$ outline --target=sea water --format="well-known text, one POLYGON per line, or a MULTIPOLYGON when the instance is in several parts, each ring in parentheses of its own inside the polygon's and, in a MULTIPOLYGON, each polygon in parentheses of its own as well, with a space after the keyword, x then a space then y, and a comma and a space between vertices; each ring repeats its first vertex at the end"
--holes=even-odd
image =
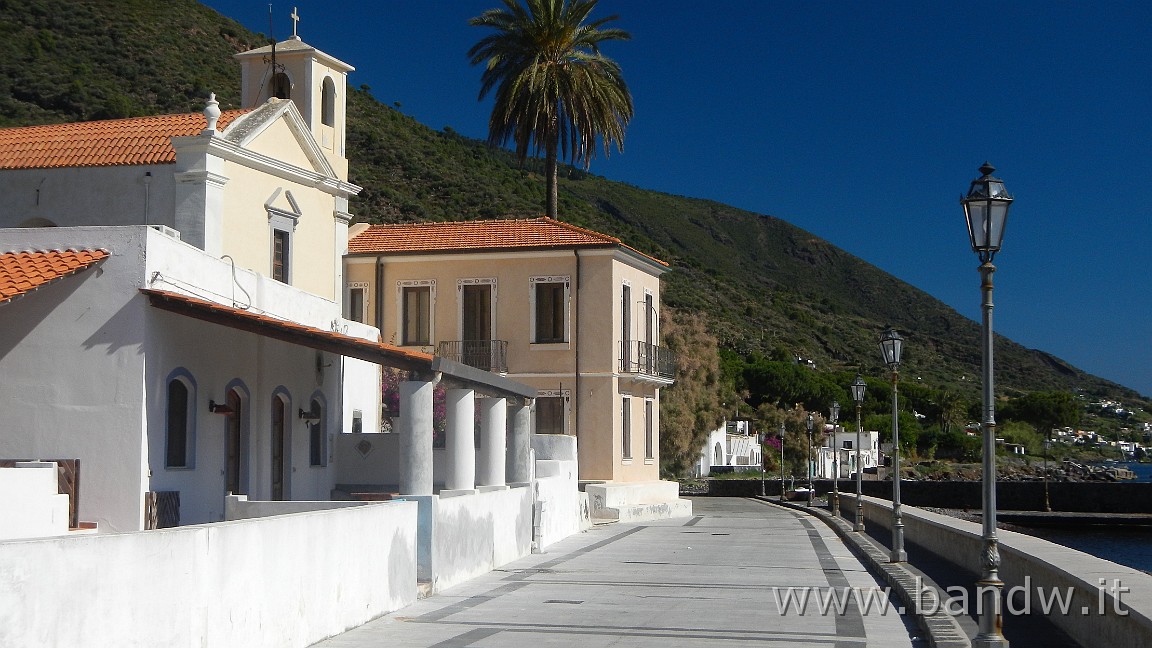
MULTIPOLYGON (((1066 528, 1029 528, 1026 533, 1127 566, 1147 572, 1152 573, 1152 527, 1085 526, 1066 528)), ((1125 467, 1136 473, 1136 482, 1152 482, 1152 464, 1144 463, 1118 463, 1113 465, 1117 467, 1125 467)))

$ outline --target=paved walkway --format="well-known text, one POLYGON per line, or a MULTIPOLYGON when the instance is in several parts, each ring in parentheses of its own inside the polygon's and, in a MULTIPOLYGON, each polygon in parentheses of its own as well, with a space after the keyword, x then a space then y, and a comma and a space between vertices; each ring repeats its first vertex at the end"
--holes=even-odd
POLYGON ((912 619, 874 607, 863 612, 857 600, 851 597, 843 613, 820 614, 817 597, 848 586, 874 592, 880 587, 837 536, 817 519, 753 500, 732 498, 696 498, 694 518, 598 527, 555 544, 543 554, 531 556, 316 645, 323 648, 383 647, 502 648, 549 646, 676 648, 761 645, 768 646, 845 648, 927 646, 927 642, 913 639, 917 632, 912 619), (794 608, 782 615, 774 590, 782 599, 788 587, 814 587, 803 616, 794 608))

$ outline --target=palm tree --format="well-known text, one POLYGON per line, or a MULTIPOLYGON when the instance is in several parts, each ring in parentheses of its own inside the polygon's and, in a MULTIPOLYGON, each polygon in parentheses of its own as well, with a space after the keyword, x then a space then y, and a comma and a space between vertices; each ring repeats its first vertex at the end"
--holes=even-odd
POLYGON ((587 169, 595 152, 596 138, 601 138, 606 157, 612 144, 622 151, 625 127, 633 114, 632 98, 617 63, 601 54, 599 46, 602 41, 631 39, 627 32, 614 28, 599 29, 616 15, 584 24, 598 0, 523 0, 502 0, 505 8, 489 10, 469 21, 471 25, 495 29, 467 52, 473 66, 485 62, 479 99, 483 99, 495 89, 494 104, 489 123, 489 145, 500 146, 512 140, 521 165, 530 153, 544 151, 547 177, 547 216, 557 218, 557 161, 560 156, 587 169))

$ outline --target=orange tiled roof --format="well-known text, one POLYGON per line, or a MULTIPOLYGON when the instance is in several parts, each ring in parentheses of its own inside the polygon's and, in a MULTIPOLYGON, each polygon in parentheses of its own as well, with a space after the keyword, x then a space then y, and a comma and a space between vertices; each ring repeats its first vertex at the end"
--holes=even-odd
MULTIPOLYGON (((18 169, 163 164, 175 162, 175 151, 171 144, 171 137, 197 135, 206 127, 206 119, 202 113, 181 114, 0 129, 0 169, 18 169)), ((247 112, 243 110, 223 111, 217 125, 218 131, 223 131, 232 120, 247 112)))
POLYGON ((0 254, 0 304, 6 303, 51 282, 80 271, 107 258, 110 254, 104 250, 55 250, 49 251, 11 252, 0 254))
MULTIPOLYGON (((468 252, 519 249, 562 249, 596 247, 622 247, 635 251, 617 238, 549 218, 543 218, 377 225, 373 225, 349 241, 349 254, 392 254, 447 252, 468 252)), ((662 265, 668 265, 643 253, 636 252, 662 265)))

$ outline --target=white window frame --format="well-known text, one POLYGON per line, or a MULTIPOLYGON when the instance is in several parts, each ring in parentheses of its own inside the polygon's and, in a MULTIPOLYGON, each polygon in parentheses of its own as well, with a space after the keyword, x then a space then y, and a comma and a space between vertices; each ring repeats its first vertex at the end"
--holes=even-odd
POLYGON ((659 316, 658 304, 653 291, 649 287, 643 290, 644 296, 644 305, 643 322, 645 326, 644 334, 648 335, 648 329, 647 324, 649 316, 652 318, 651 333, 651 339, 645 339, 644 341, 649 344, 655 346, 659 346, 659 316), (652 298, 652 306, 649 310, 648 303, 648 298, 652 298))
POLYGON ((632 439, 631 431, 632 399, 631 394, 627 393, 623 393, 620 398, 621 410, 621 448, 622 452, 621 459, 623 465, 631 465, 632 461, 632 449, 631 451, 632 439))
MULTIPOLYGON (((571 434, 569 424, 571 408, 571 390, 567 389, 545 389, 541 390, 537 390, 536 398, 562 398, 562 417, 561 434, 567 435, 571 434)), ((534 426, 534 433, 536 431, 534 426)))
POLYGON ((570 348, 571 342, 571 275, 542 275, 529 277, 529 298, 530 350, 566 350, 570 348), (564 340, 560 342, 535 342, 538 338, 536 326, 537 318, 537 306, 536 301, 537 285, 541 283, 562 283, 564 287, 564 340))
POLYGON ((437 340, 436 333, 436 290, 437 282, 433 279, 422 279, 418 280, 396 280, 396 321, 397 343, 402 346, 434 346, 437 340), (428 311, 429 323, 429 337, 427 345, 405 345, 404 298, 404 289, 414 287, 429 287, 429 307, 428 311))
POLYGON ((367 315, 369 308, 370 282, 350 282, 347 284, 348 290, 348 311, 346 314, 349 320, 367 323, 367 315), (363 295, 361 302, 361 311, 358 319, 351 310, 352 299, 351 296, 353 291, 362 291, 363 295))
POLYGON ((656 430, 655 420, 658 414, 657 412, 654 398, 646 396, 644 399, 644 424, 645 446, 645 464, 650 465, 654 463, 658 450, 657 445, 658 441, 656 430))
POLYGON ((287 254, 284 263, 286 270, 284 274, 284 284, 292 285, 292 273, 295 266, 294 258, 296 245, 294 234, 302 213, 290 191, 284 191, 284 195, 292 211, 288 211, 272 206, 270 202, 265 204, 269 229, 269 264, 268 269, 269 277, 274 276, 275 244, 276 231, 286 234, 287 254))
POLYGON ((457 280, 457 340, 463 340, 464 310, 463 290, 465 286, 476 285, 491 285, 490 323, 491 339, 497 339, 497 287, 498 283, 495 277, 486 278, 466 278, 457 280))

